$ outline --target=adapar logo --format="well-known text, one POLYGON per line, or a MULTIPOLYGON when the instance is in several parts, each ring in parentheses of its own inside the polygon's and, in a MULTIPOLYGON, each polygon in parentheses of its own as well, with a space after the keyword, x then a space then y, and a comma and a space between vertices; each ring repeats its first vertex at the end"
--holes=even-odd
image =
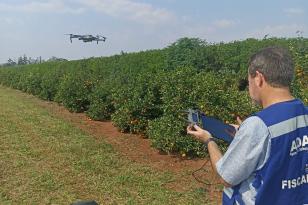
POLYGON ((299 138, 299 137, 292 141, 292 143, 290 151, 290 155, 293 156, 297 154, 299 152, 303 151, 307 151, 308 149, 308 136, 306 135, 305 135, 301 138, 299 138))

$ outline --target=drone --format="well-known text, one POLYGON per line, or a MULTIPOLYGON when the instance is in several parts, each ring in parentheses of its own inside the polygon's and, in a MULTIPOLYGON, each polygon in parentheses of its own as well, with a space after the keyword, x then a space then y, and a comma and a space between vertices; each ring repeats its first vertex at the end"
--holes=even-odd
POLYGON ((72 44, 72 39, 74 38, 78 38, 78 40, 82 40, 84 42, 89 42, 96 41, 98 45, 99 40, 100 41, 101 41, 105 42, 107 38, 103 36, 99 35, 94 36, 92 35, 86 35, 70 34, 66 34, 64 35, 69 35, 70 37, 70 41, 72 44))

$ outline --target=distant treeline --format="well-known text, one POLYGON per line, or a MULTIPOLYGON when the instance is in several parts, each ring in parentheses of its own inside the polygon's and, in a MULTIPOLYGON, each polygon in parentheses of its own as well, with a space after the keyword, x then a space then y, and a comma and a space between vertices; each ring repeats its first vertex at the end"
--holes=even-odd
POLYGON ((11 58, 8 59, 7 63, 1 64, 0 63, 0 67, 8 67, 24 65, 35 64, 43 63, 47 61, 47 62, 51 62, 58 61, 56 62, 63 61, 67 61, 66 59, 62 58, 58 58, 54 56, 50 58, 47 60, 45 60, 40 57, 35 58, 29 57, 28 58, 26 54, 22 55, 24 56, 17 57, 19 58, 16 60, 14 60, 11 58))
MULTIPOLYGON (((249 57, 260 48, 277 45, 285 47, 289 49, 296 64, 295 80, 292 86, 292 92, 297 97, 308 103, 308 81, 307 77, 308 63, 308 38, 273 38, 260 40, 250 39, 228 43, 220 43, 212 44, 197 38, 183 38, 163 49, 146 51, 135 53, 123 53, 109 57, 93 58, 75 61, 57 62, 48 62, 40 64, 0 68, 0 84, 7 86, 38 96, 42 99, 59 102, 73 112, 84 112, 91 118, 97 120, 111 120, 122 132, 140 133, 151 139, 153 146, 165 152, 202 156, 204 154, 202 145, 186 135, 186 116, 182 111, 188 108, 197 108, 209 115, 234 124, 236 116, 246 117, 259 109, 259 108, 251 104, 247 90, 242 83, 247 76, 247 65, 249 57)), ((225 147, 225 143, 220 143, 221 148, 225 147)))

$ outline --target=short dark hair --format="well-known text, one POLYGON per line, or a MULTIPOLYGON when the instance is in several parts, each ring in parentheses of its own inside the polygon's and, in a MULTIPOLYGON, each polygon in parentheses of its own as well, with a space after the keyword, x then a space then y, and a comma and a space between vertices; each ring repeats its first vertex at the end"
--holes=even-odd
POLYGON ((252 78, 256 76, 256 70, 263 74, 267 83, 274 87, 290 87, 291 84, 294 77, 294 66, 292 58, 288 50, 284 48, 274 46, 276 47, 269 47, 262 49, 250 57, 248 71, 252 78))

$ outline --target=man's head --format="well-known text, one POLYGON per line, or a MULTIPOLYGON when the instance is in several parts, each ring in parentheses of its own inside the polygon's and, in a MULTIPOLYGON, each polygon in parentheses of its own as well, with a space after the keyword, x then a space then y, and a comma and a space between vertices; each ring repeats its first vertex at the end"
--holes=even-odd
POLYGON ((280 47, 269 47, 263 49, 252 55, 249 61, 248 75, 249 85, 249 92, 252 99, 260 104, 262 93, 269 89, 273 89, 277 88, 290 90, 289 89, 292 82, 294 74, 294 67, 293 63, 292 58, 288 50, 280 47))

